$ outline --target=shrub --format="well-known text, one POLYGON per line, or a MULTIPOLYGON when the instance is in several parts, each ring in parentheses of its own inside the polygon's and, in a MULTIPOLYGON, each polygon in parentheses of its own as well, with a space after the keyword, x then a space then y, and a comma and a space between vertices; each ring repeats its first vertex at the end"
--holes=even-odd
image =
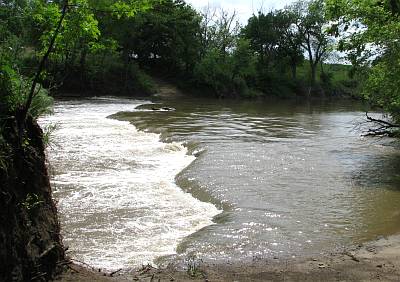
MULTIPOLYGON (((0 64, 0 71, 0 116, 4 117, 14 114, 16 110, 21 108, 25 105, 31 85, 31 80, 24 77, 15 71, 7 64, 0 64)), ((32 103, 29 109, 29 114, 35 119, 36 119, 43 114, 49 113, 54 100, 48 95, 48 92, 39 85, 36 90, 36 93, 32 101, 32 103)))

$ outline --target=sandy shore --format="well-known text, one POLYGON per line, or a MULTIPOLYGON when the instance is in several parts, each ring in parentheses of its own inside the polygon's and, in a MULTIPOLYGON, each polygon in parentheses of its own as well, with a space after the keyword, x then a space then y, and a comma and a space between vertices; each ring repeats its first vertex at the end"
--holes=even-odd
POLYGON ((400 235, 381 239, 351 248, 341 253, 306 259, 289 260, 267 259, 255 261, 250 264, 232 264, 228 262, 224 264, 213 264, 195 263, 191 265, 191 269, 179 269, 173 266, 162 269, 147 267, 128 273, 121 274, 122 271, 114 273, 107 273, 74 264, 70 264, 66 269, 65 273, 56 280, 64 282, 69 281, 152 281, 400 281, 400 235))

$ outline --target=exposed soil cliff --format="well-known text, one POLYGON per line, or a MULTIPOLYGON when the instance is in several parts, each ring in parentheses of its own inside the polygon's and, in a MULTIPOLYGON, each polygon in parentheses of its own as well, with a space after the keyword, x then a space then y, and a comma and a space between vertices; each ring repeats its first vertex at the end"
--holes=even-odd
POLYGON ((50 185, 45 160, 44 147, 41 128, 29 117, 25 125, 26 130, 22 141, 18 136, 16 122, 12 119, 8 120, 2 129, 2 142, 0 143, 3 161, 0 168, 0 281, 45 281, 51 279, 56 273, 60 262, 64 260, 64 251, 60 236, 60 228, 57 216, 57 210, 52 198, 50 185))

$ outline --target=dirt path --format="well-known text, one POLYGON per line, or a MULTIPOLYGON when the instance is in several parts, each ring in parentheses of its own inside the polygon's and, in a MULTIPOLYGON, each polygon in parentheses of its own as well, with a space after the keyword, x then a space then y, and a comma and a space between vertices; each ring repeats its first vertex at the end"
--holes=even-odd
POLYGON ((170 98, 174 98, 183 96, 183 93, 174 85, 161 79, 157 78, 153 78, 154 81, 156 85, 157 90, 155 94, 154 95, 155 97, 170 98))
POLYGON ((92 281, 96 282, 111 281, 228 281, 342 281, 400 281, 400 236, 394 236, 389 238, 377 240, 349 250, 341 254, 334 254, 306 260, 283 261, 274 259, 259 260, 250 264, 232 264, 228 263, 212 265, 197 263, 192 265, 191 271, 183 270, 178 270, 173 267, 161 270, 148 267, 126 274, 114 273, 116 274, 105 273, 75 265, 70 265, 69 269, 56 281, 69 282, 92 281))

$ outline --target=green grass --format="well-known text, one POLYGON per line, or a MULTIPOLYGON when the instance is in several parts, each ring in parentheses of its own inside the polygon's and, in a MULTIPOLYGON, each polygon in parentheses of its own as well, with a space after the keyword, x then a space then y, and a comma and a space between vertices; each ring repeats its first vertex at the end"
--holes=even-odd
POLYGON ((0 125, 0 170, 4 172, 7 172, 7 170, 9 162, 9 156, 7 148, 7 144, 3 137, 3 129, 0 125))
MULTIPOLYGON (((325 73, 330 74, 332 75, 331 80, 332 78, 332 83, 337 83, 350 80, 349 75, 349 73, 352 67, 351 65, 335 64, 324 64, 323 67, 325 73)), ((306 81, 310 79, 310 72, 311 74, 310 67, 307 60, 302 65, 298 67, 297 72, 298 78, 306 81)), ((317 73, 317 82, 320 82, 321 68, 320 64, 319 66, 318 64, 317 73)))

